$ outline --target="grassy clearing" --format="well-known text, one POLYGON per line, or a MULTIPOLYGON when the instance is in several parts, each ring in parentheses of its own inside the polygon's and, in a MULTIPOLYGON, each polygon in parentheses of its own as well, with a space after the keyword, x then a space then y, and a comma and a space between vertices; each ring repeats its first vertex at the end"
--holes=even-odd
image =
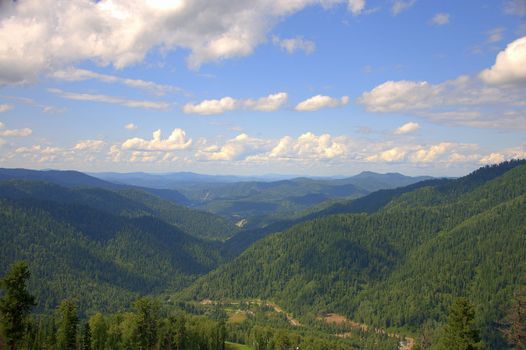
POLYGON ((251 350, 253 349, 248 346, 243 344, 234 343, 230 342, 226 342, 226 350, 251 350))

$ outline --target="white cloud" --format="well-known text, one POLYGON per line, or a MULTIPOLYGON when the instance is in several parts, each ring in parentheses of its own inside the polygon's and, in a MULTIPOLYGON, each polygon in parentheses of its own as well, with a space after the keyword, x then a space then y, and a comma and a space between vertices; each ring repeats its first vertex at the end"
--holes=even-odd
POLYGON ((517 159, 522 159, 526 158, 526 146, 519 147, 509 148, 496 152, 493 152, 482 157, 479 161, 480 164, 494 164, 502 162, 506 160, 517 159))
POLYGON ((346 139, 341 137, 335 138, 328 134, 323 134, 318 136, 310 132, 308 132, 301 135, 296 139, 289 136, 285 136, 279 140, 278 144, 274 146, 267 156, 270 159, 274 158, 281 159, 312 160, 326 160, 347 156, 347 150, 346 139))
POLYGON ((301 37, 298 37, 286 39, 282 39, 275 35, 272 40, 273 44, 279 47, 285 51, 290 54, 294 53, 297 51, 302 51, 307 54, 310 54, 314 52, 316 48, 316 44, 311 40, 307 40, 301 37))
POLYGON ((77 151, 99 151, 105 146, 105 142, 101 140, 83 140, 81 141, 80 141, 75 145, 73 149, 77 151))
POLYGON ((252 100, 248 99, 243 101, 242 104, 248 108, 260 111, 268 112, 277 110, 283 106, 286 102, 288 98, 288 94, 284 92, 280 92, 278 93, 269 95, 265 97, 262 97, 256 100, 252 100))
POLYGON ((0 104, 0 113, 8 111, 14 108, 14 105, 10 104, 0 104))
POLYGON ((394 15, 396 15, 404 11, 413 6, 416 2, 416 0, 394 0, 393 3, 391 10, 394 15))
POLYGON ((41 104, 30 98, 25 97, 13 96, 4 96, 6 95, 2 96, 1 97, 12 100, 17 101, 23 104, 35 107, 40 109, 42 112, 47 113, 58 113, 63 112, 66 110, 63 108, 61 108, 53 106, 41 104))
POLYGON ((348 0, 348 9, 354 16, 361 14, 364 9, 366 4, 365 0, 348 0))
POLYGON ((124 129, 131 130, 136 130, 137 128, 137 126, 136 125, 132 123, 129 123, 124 126, 126 128, 124 129))
POLYGON ((270 112, 278 109, 287 101, 288 95, 284 92, 281 92, 269 95, 255 100, 251 99, 238 100, 228 96, 220 99, 213 99, 201 101, 202 102, 196 104, 188 103, 183 106, 183 112, 190 114, 199 114, 204 115, 221 114, 226 112, 244 108, 265 112, 270 112))
POLYGON ((432 84, 425 81, 388 81, 377 86, 370 91, 364 93, 357 99, 357 103, 364 105, 369 112, 391 113, 396 112, 410 114, 428 119, 435 122, 484 128, 526 128, 526 112, 522 109, 526 95, 526 91, 512 86, 485 85, 482 81, 466 76, 461 76, 456 79, 436 84, 432 84))
POLYGON ((320 95, 316 95, 297 104, 295 108, 296 111, 316 111, 323 108, 332 107, 332 108, 347 105, 349 102, 349 98, 346 96, 344 96, 339 99, 328 96, 320 95))
POLYGON ((398 135, 403 134, 414 132, 420 128, 420 125, 417 123, 413 122, 409 122, 401 126, 394 131, 394 134, 398 135))
POLYGON ((119 97, 96 94, 79 93, 69 92, 58 89, 48 89, 48 91, 66 99, 84 101, 101 102, 115 104, 133 108, 158 109, 166 109, 170 107, 169 103, 161 101, 157 101, 137 100, 119 97))
POLYGON ((440 26, 447 24, 450 22, 450 15, 447 13, 437 13, 431 20, 431 24, 437 25, 440 26))
POLYGON ((151 141, 140 138, 132 138, 127 140, 122 143, 121 148, 125 150, 148 151, 165 151, 182 150, 187 148, 192 144, 192 139, 188 139, 184 130, 177 128, 172 131, 172 132, 168 138, 164 140, 161 137, 161 131, 160 129, 153 132, 151 141))
POLYGON ((183 110, 184 113, 193 114, 210 115, 215 114, 219 114, 236 109, 237 102, 234 98, 226 96, 220 99, 205 100, 197 104, 188 103, 184 105, 183 110))
POLYGON ((375 162, 380 161, 388 162, 399 161, 403 159, 407 153, 407 150, 404 149, 400 147, 395 147, 390 149, 386 150, 374 155, 372 155, 366 158, 367 161, 375 162))
POLYGON ((390 163, 395 162, 402 163, 425 164, 449 164, 463 162, 472 162, 477 160, 480 156, 476 154, 479 147, 474 144, 466 144, 447 142, 436 143, 438 144, 424 145, 406 144, 388 148, 365 158, 370 162, 385 162, 390 163))
POLYGON ((5 137, 26 137, 32 134, 32 129, 27 128, 19 129, 6 129, 4 124, 0 122, 0 136, 5 137))
POLYGON ((43 71, 47 73, 88 60, 101 65, 112 65, 117 69, 142 62, 150 50, 157 49, 166 52, 180 48, 188 50, 187 62, 190 67, 197 68, 204 63, 250 55, 258 45, 265 42, 267 34, 278 21, 308 6, 319 4, 327 6, 348 0, 296 0, 292 1, 276 0, 257 0, 249 1, 231 0, 199 1, 105 0, 97 1, 75 0, 26 0, 22 1, 3 1, 0 16, 0 84, 33 82, 43 71))
POLYGON ((490 84, 503 84, 526 83, 526 36, 514 41, 507 46, 505 50, 500 52, 497 56, 495 64, 490 68, 485 70, 480 73, 480 78, 484 81, 490 84))
POLYGON ((205 147, 197 152, 196 156, 198 160, 221 161, 229 161, 242 160, 251 155, 259 153, 269 147, 269 141, 251 137, 244 133, 243 133, 229 140, 222 146, 213 145, 205 147))
POLYGON ((51 73, 50 76, 55 79, 66 81, 82 81, 92 79, 98 80, 107 83, 119 83, 131 87, 150 91, 157 95, 164 95, 169 92, 178 92, 182 90, 177 87, 155 83, 155 82, 137 79, 123 78, 117 76, 98 73, 92 71, 71 67, 65 70, 59 70, 51 73))

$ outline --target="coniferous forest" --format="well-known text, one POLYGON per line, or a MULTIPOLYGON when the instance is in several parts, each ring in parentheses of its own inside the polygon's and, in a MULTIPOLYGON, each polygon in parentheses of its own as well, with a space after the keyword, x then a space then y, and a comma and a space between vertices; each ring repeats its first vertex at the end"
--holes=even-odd
MULTIPOLYGON (((310 207, 252 223, 246 227, 236 224, 237 217, 204 211, 203 206, 168 198, 139 187, 102 185, 83 174, 54 174, 52 181, 36 172, 30 176, 10 172, 0 181, 0 328, 0 349, 19 349, 398 349, 526 349, 526 161, 517 160, 481 168, 457 179, 420 179, 406 186, 371 191, 372 177, 360 196, 336 197, 310 207)), ((228 184, 229 191, 234 191, 236 184, 228 184)))

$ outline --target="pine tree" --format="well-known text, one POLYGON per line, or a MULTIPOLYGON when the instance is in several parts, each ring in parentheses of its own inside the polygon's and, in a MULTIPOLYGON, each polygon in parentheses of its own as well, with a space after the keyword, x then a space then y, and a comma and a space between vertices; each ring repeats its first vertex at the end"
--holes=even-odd
POLYGON ((526 350, 526 295, 524 291, 520 291, 515 294, 511 307, 509 309, 505 318, 505 327, 502 331, 509 344, 511 345, 513 350, 526 350))
POLYGON ((18 262, 13 264, 10 270, 0 282, 0 287, 4 290, 3 295, 0 299, 0 314, 2 326, 8 347, 13 350, 17 348, 17 344, 22 340, 26 331, 28 315, 32 307, 36 306, 35 298, 26 289, 26 283, 30 276, 30 274, 27 263, 23 262, 18 262))
POLYGON ((475 313, 473 304, 467 298, 458 298, 450 307, 447 324, 439 343, 439 349, 450 350, 473 350, 482 349, 483 345, 480 339, 479 332, 474 325, 475 313))
POLYGON ((160 308, 159 303, 156 299, 145 297, 143 297, 136 300, 133 305, 135 313, 137 328, 137 335, 140 347, 140 349, 147 350, 153 349, 157 342, 159 323, 159 314, 160 308))
POLYGON ((82 333, 82 339, 81 350, 92 350, 91 333, 90 325, 87 321, 84 325, 82 333))
POLYGON ((76 340, 78 323, 79 321, 77 313, 77 308, 74 302, 70 300, 65 300, 60 303, 59 310, 60 317, 58 330, 57 334, 57 338, 58 348, 61 350, 76 350, 76 340))
POLYGON ((91 328, 92 334, 92 346, 93 350, 104 350, 105 348, 107 337, 107 325, 106 321, 104 317, 101 313, 97 313, 89 319, 89 323, 91 328))

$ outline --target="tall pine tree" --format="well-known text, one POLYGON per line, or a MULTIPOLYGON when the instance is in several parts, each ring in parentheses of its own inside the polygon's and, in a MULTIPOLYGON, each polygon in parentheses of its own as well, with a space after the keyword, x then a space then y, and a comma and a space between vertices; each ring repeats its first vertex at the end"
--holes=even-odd
POLYGON ((480 339, 479 332, 475 326, 474 322, 475 316, 475 312, 473 304, 467 298, 458 298, 451 306, 449 312, 447 325, 445 326, 444 331, 440 339, 438 349, 443 350, 475 350, 482 349, 483 345, 480 339))
POLYGON ((0 300, 0 316, 3 330, 5 334, 7 345, 10 349, 15 350, 26 332, 28 315, 32 307, 36 305, 35 298, 26 290, 26 283, 30 276, 30 274, 27 263, 23 262, 18 262, 13 264, 10 270, 0 282, 0 286, 3 290, 3 294, 0 300))

